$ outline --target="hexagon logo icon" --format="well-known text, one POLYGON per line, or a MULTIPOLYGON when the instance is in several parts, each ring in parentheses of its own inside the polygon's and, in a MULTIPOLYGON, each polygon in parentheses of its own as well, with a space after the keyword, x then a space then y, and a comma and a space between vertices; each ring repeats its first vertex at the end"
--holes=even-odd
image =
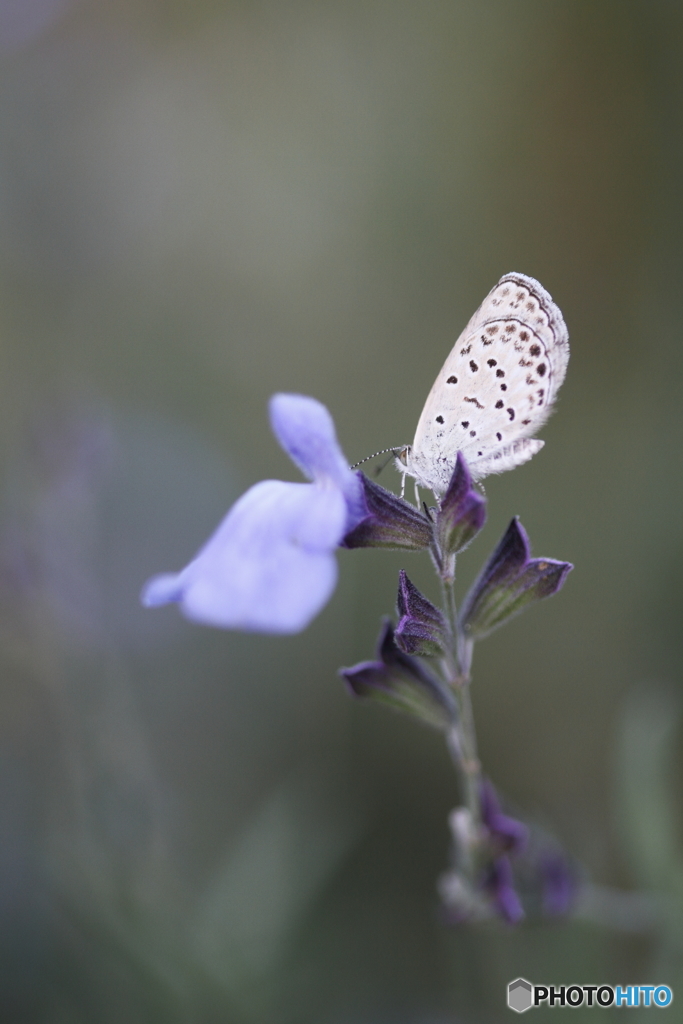
POLYGON ((532 991, 532 985, 525 979, 519 978, 508 984, 507 1004, 509 1008, 519 1013, 522 1013, 531 1008, 533 1002, 532 991))

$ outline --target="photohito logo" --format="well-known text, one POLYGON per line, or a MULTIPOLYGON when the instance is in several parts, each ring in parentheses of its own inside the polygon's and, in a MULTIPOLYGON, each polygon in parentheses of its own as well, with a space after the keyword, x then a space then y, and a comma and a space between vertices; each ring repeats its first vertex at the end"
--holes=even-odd
POLYGON ((668 985, 632 985, 628 986, 594 985, 571 985, 567 986, 535 985, 523 978, 518 978, 508 984, 507 1003, 509 1008, 519 1013, 541 1005, 553 1007, 569 1007, 573 1008, 585 1005, 601 1007, 657 1007, 662 1008, 670 1005, 673 999, 673 991, 668 985))

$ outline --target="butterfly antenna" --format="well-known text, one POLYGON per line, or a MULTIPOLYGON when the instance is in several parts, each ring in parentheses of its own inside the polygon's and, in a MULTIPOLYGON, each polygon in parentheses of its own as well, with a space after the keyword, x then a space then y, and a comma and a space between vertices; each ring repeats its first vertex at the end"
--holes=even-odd
MULTIPOLYGON (((377 457, 390 451, 395 458, 402 449, 400 448, 389 448, 381 450, 368 456, 351 466, 351 469, 356 469, 361 465, 377 457)), ((384 465, 388 464, 389 460, 384 465)))

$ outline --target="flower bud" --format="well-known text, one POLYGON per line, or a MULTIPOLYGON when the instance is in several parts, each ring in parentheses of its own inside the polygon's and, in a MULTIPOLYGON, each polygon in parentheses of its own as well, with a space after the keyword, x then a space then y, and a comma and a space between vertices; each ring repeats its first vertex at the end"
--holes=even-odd
POLYGON ((461 611, 460 620, 463 630, 473 639, 478 639, 486 635, 523 609, 526 605, 552 595, 560 589, 573 566, 569 563, 548 559, 531 559, 529 541, 516 516, 466 597, 461 611))
POLYGON ((484 525, 486 518, 486 500, 473 486, 470 473, 464 456, 459 451, 448 488, 441 501, 439 510, 436 517, 436 530, 440 548, 445 555, 458 553, 467 546, 484 525))
POLYGON ((484 884, 490 895, 497 912, 510 924, 517 924, 525 915, 520 899, 515 889, 511 863, 508 856, 503 855, 491 863, 487 872, 484 884))
POLYGON ((457 710, 454 698, 450 691, 435 678, 420 661, 400 651, 394 641, 394 630, 389 620, 385 620, 378 641, 377 660, 364 662, 339 672, 353 695, 360 697, 370 697, 413 716, 437 728, 446 729, 452 728, 457 718, 457 710))
POLYGON ((505 814, 501 810, 499 800, 493 784, 487 779, 483 779, 480 788, 481 812, 482 821, 487 831, 491 846, 499 853, 516 853, 521 851, 527 843, 529 830, 523 823, 505 814))
POLYGON ((397 606, 399 621, 394 637, 396 644, 406 655, 424 655, 429 656, 442 655, 447 648, 448 627, 442 614, 418 589, 410 580, 404 570, 400 570, 397 606))
POLYGON ((538 858, 537 867, 542 886, 542 908, 545 915, 551 917, 559 917, 569 914, 576 900, 578 889, 578 881, 577 872, 566 853, 560 849, 542 851, 538 858))

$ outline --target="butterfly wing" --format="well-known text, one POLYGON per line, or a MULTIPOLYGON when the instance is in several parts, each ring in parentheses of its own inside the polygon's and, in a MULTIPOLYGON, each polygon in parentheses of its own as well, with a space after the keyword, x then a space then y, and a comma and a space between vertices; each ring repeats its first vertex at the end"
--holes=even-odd
POLYGON ((530 437, 549 417, 559 387, 565 376, 569 354, 568 333, 559 309, 537 280, 512 272, 502 277, 480 306, 457 341, 431 389, 417 427, 414 443, 406 455, 406 471, 439 496, 447 488, 458 451, 462 451, 475 479, 513 468, 532 457, 544 443, 530 437))

